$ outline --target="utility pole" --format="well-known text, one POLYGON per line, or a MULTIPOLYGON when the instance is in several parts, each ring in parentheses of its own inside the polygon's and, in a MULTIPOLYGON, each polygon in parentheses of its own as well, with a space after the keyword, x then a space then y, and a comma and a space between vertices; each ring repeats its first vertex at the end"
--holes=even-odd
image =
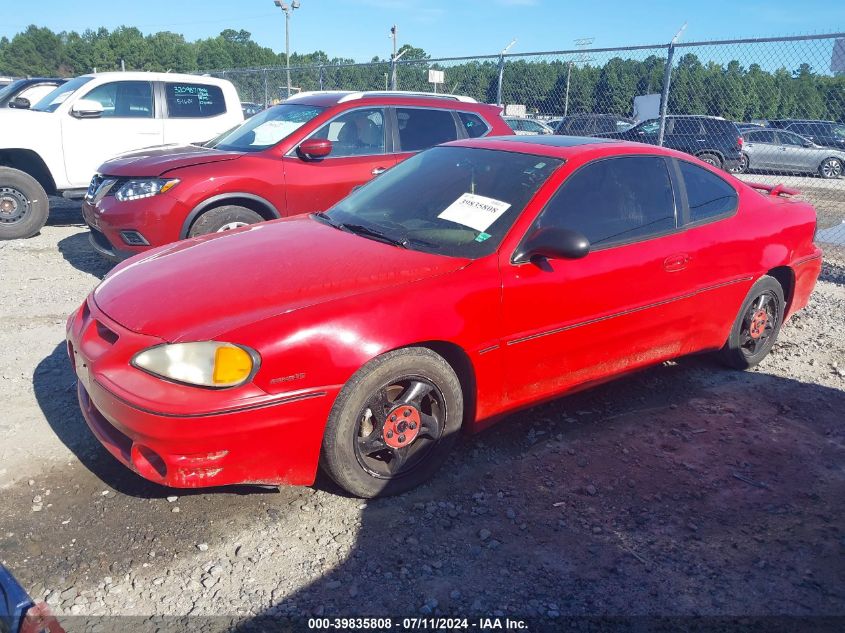
MULTIPOLYGON (((568 66, 565 96, 564 116, 567 116, 568 112, 571 72, 573 63, 582 63, 590 60, 593 58, 587 58, 583 52, 578 55, 578 60, 570 60, 568 66)), ((593 37, 589 37, 585 38, 580 38, 575 40, 576 47, 582 49, 593 43, 594 39, 593 37)))
POLYGON ((398 59, 397 52, 398 28, 395 24, 391 27, 389 36, 392 40, 392 47, 393 49, 391 59, 391 67, 390 69, 391 75, 390 90, 397 90, 397 74, 396 63, 398 59))
POLYGON ((281 0, 274 0, 274 4, 280 8, 285 13, 285 44, 286 70, 287 98, 291 97, 290 57, 289 44, 290 19, 293 10, 300 8, 300 0, 291 0, 290 4, 281 0))

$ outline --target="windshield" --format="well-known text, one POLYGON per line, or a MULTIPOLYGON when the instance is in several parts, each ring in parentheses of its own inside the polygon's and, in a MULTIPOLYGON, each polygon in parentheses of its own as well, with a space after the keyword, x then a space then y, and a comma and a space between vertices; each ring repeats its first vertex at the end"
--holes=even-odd
POLYGON ((833 135, 840 138, 845 139, 845 125, 833 125, 832 128, 833 135))
POLYGON ((22 80, 17 80, 1 88, 0 89, 0 103, 9 95, 17 91, 18 87, 26 83, 26 80, 20 79, 22 80))
POLYGON ((268 109, 252 117, 239 127, 217 139, 208 146, 222 150, 256 152, 266 149, 276 144, 288 136, 297 129, 321 113, 324 108, 310 105, 288 104, 282 104, 268 109))
POLYGON ((506 151, 461 147, 435 147, 406 160, 348 196, 324 215, 325 220, 339 227, 372 237, 374 231, 403 247, 457 257, 476 258, 492 253, 538 189, 563 161, 555 158, 506 151))
POLYGON ((82 86, 93 79, 93 77, 87 76, 82 76, 71 80, 50 92, 30 108, 32 110, 46 112, 53 112, 76 91, 82 86))

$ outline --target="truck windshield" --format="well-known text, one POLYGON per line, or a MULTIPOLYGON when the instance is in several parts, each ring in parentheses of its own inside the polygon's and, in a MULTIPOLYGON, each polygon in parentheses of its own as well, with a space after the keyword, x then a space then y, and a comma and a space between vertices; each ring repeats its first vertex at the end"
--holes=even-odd
POLYGON ((87 76, 80 76, 58 87, 46 95, 29 109, 36 111, 47 112, 53 112, 76 91, 85 84, 93 79, 93 77, 87 76))
POLYGON ((242 125, 214 140, 209 146, 220 150, 254 152, 261 151, 276 144, 288 136, 297 129, 321 113, 324 108, 310 105, 290 104, 282 104, 268 109, 250 118, 242 125))

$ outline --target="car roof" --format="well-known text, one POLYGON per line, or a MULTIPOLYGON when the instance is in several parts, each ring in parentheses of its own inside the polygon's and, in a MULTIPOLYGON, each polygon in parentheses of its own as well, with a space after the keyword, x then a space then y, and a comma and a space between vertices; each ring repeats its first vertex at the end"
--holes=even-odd
POLYGON ((96 79, 118 79, 132 81, 176 81, 207 84, 212 85, 227 85, 230 83, 227 79, 222 79, 206 75, 196 75, 180 73, 150 72, 152 71, 111 71, 107 72, 89 73, 84 76, 96 79))
POLYGON ((566 159, 585 153, 596 157, 632 154, 654 154, 689 159, 689 155, 667 148, 627 141, 605 138, 556 135, 534 136, 508 135, 510 136, 490 136, 472 139, 463 139, 444 144, 446 146, 467 147, 524 153, 566 159))
POLYGON ((405 91, 313 91, 295 94, 287 99, 283 103, 298 103, 326 107, 343 103, 359 102, 370 103, 375 102, 401 105, 422 103, 447 108, 474 109, 480 107, 498 107, 480 103, 473 98, 461 95, 428 93, 405 91))

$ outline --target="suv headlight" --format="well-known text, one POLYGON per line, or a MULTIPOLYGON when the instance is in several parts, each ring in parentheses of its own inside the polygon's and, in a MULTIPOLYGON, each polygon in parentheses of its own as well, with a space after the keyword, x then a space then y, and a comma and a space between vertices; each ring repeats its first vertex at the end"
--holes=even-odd
POLYGON ((161 378, 191 385, 218 388, 234 387, 243 384, 253 376, 259 365, 260 357, 254 350, 229 343, 213 341, 196 342, 158 345, 139 352, 131 359, 131 364, 137 368, 161 378))
POLYGON ((133 179, 122 184, 115 194, 115 198, 119 201, 127 201, 150 197, 163 193, 171 189, 180 182, 179 179, 143 178, 145 179, 133 179))

